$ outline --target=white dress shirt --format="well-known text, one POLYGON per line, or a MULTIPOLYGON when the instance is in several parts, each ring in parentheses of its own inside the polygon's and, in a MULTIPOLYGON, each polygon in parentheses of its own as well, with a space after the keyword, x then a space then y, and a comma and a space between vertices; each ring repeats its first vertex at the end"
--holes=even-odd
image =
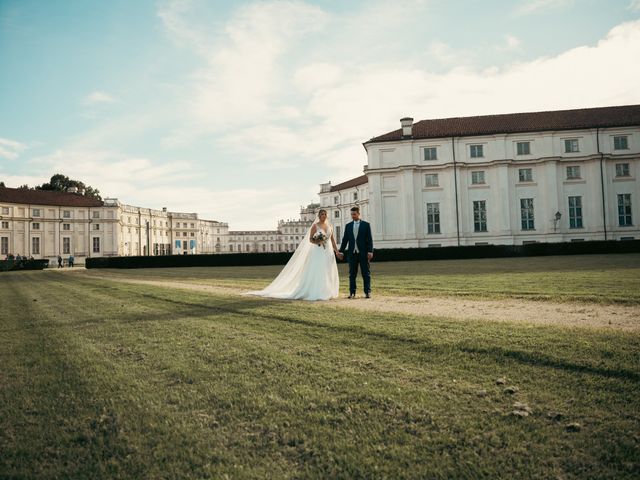
MULTIPOLYGON (((358 232, 359 232, 360 220, 352 222, 354 223, 353 229, 354 239, 355 240, 357 240, 358 232)), ((358 253, 359 251, 357 246, 357 242, 356 241, 355 246, 354 253, 358 253)))

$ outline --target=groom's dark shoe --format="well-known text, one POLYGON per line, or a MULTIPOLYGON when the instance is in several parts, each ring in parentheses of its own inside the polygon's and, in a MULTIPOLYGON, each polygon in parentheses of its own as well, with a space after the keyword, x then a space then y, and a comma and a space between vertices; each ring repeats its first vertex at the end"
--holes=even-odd
POLYGON ((355 293, 351 293, 348 297, 348 299, 354 299, 356 298, 356 294, 355 293))
POLYGON ((369 292, 365 294, 365 298, 369 299, 370 297, 371 299, 371 293, 369 292))

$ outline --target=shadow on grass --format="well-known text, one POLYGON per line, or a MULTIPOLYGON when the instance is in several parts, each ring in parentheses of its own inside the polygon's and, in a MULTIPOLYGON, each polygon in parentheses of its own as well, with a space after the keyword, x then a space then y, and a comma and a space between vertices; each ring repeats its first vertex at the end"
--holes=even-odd
MULTIPOLYGON (((343 334, 351 334, 386 342, 390 342, 412 347, 421 353, 442 354, 457 350, 461 353, 480 355, 491 358, 495 361, 503 361, 507 359, 518 363, 536 367, 545 367, 575 373, 582 373, 639 382, 640 373, 625 369, 609 369, 557 359, 541 354, 497 347, 489 348, 484 348, 456 345, 438 345, 423 338, 417 338, 390 334, 386 332, 376 331, 364 326, 330 324, 325 322, 306 320, 287 315, 259 312, 258 309, 276 304, 286 304, 291 302, 268 299, 246 299, 230 301, 216 306, 173 299, 151 294, 142 294, 141 296, 188 308, 182 311, 174 312, 169 316, 174 316, 181 313, 189 317, 204 317, 220 314, 241 316, 250 314, 252 318, 275 321, 343 334)), ((161 320, 161 318, 154 317, 146 320, 161 320)))

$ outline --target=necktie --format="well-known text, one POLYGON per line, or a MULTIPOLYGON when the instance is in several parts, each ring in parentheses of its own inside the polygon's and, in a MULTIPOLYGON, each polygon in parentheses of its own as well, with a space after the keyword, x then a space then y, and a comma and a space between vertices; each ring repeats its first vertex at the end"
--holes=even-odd
MULTIPOLYGON (((353 230, 354 236, 354 240, 358 241, 357 240, 357 236, 358 236, 360 222, 354 222, 354 226, 353 230)), ((356 242, 355 246, 354 253, 358 253, 359 251, 356 242)))

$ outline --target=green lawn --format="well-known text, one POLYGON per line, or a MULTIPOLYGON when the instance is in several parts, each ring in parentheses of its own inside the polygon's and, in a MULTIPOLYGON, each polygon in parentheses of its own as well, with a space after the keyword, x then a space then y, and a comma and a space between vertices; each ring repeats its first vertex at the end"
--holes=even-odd
MULTIPOLYGON (((485 298, 521 298, 576 302, 618 303, 634 305, 640 304, 640 254, 622 254, 618 255, 597 255, 515 258, 372 263, 373 289, 375 295, 414 296, 452 295, 485 298)), ((172 269, 110 270, 89 270, 88 274, 120 276, 227 286, 243 290, 263 288, 278 274, 282 266, 259 267, 180 268, 172 269)), ((348 292, 348 276, 346 266, 343 262, 339 267, 342 293, 348 292)), ((358 279, 360 289, 363 283, 358 279)))
MULTIPOLYGON (((636 478, 640 467, 640 337, 631 333, 369 313, 336 308, 326 309, 323 303, 287 302, 127 284, 91 278, 91 272, 67 274, 44 271, 0 274, 0 478, 373 478, 636 478), (513 415, 515 401, 528 405, 530 416, 513 415), (520 391, 509 394, 503 390, 514 385, 520 391)), ((467 269, 478 275, 497 276, 496 262, 460 262, 457 272, 439 261, 424 265, 438 278, 455 277, 461 286, 467 269)), ((214 268, 151 272, 156 278, 219 282, 214 268)), ((410 265, 375 264, 378 289, 391 292, 401 282, 391 273, 386 280, 382 269, 405 271, 410 265)), ((546 267, 522 259, 512 263, 512 275, 524 281, 525 271, 537 270, 543 279, 546 267)), ((638 259, 612 261, 603 278, 627 272, 638 259)), ((249 285, 248 270, 236 269, 237 278, 224 280, 232 285, 249 285)), ((576 269, 576 274, 599 280, 594 268, 576 269)), ((126 271, 116 274, 147 277, 150 271, 126 271)), ((256 269, 263 283, 271 269, 256 269)), ((550 275, 567 271, 547 266, 550 275)), ((519 294, 512 282, 507 295, 519 294)), ((429 277, 417 276, 427 286, 429 277)))

